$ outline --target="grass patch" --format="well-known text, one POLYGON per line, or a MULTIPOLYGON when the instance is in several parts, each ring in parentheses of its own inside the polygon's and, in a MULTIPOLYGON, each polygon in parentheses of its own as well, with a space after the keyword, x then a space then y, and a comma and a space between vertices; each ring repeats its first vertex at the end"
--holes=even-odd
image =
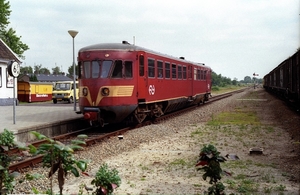
POLYGON ((238 110, 240 111, 230 112, 223 112, 219 114, 216 116, 212 116, 212 118, 207 124, 212 126, 229 125, 239 125, 243 126, 248 125, 259 125, 261 124, 255 112, 249 111, 242 111, 238 110))
POLYGON ((187 164, 187 162, 183 159, 178 159, 174 160, 174 161, 170 163, 170 165, 181 166, 186 166, 187 164))
POLYGON ((212 86, 212 94, 220 94, 229 92, 245 88, 247 86, 245 86, 229 85, 224 87, 216 86, 212 86))

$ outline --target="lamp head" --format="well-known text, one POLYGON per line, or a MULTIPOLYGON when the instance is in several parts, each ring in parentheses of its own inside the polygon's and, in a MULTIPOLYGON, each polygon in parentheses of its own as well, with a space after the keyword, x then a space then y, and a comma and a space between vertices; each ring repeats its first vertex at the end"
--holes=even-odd
POLYGON ((73 37, 71 38, 75 38, 75 37, 78 33, 78 31, 73 30, 69 30, 68 33, 73 37))

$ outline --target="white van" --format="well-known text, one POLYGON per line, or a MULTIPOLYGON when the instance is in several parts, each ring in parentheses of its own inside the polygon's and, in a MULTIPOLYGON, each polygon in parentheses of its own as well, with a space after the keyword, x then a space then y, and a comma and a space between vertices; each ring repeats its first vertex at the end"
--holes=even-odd
MULTIPOLYGON (((72 103, 74 100, 74 98, 73 81, 59 81, 55 83, 52 95, 52 99, 54 104, 55 104, 59 101, 68 101, 68 103, 72 103)), ((76 81, 76 102, 79 98, 78 93, 79 92, 78 85, 78 81, 76 81)))

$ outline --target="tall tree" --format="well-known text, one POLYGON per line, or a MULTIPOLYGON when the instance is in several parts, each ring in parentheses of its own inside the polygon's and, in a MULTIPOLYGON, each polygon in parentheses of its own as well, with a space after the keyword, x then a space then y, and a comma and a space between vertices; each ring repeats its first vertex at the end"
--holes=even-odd
POLYGON ((56 66, 55 68, 52 68, 52 74, 53 74, 57 75, 62 73, 60 67, 56 66))
POLYGON ((9 2, 6 2, 6 0, 0 0, 0 37, 14 53, 18 55, 19 58, 25 59, 25 55, 24 57, 23 54, 25 51, 29 49, 29 47, 21 41, 21 36, 17 36, 15 30, 11 28, 8 28, 9 23, 9 18, 11 11, 9 2))
POLYGON ((20 72, 23 74, 32 74, 33 72, 33 70, 31 66, 27 66, 23 67, 24 66, 20 67, 20 72))
POLYGON ((44 74, 49 75, 50 74, 50 70, 47 68, 41 68, 39 72, 40 74, 44 74))
POLYGON ((4 0, 0 0, 0 32, 5 31, 6 28, 9 23, 9 17, 11 12, 9 2, 5 2, 4 0))
MULTIPOLYGON (((72 64, 70 67, 69 65, 68 71, 68 75, 66 76, 70 76, 68 77, 73 78, 73 75, 74 71, 73 70, 74 68, 72 64)), ((78 65, 75 65, 75 76, 77 80, 78 72, 78 65)))
POLYGON ((34 74, 40 74, 40 71, 42 67, 41 63, 40 65, 34 65, 34 74))

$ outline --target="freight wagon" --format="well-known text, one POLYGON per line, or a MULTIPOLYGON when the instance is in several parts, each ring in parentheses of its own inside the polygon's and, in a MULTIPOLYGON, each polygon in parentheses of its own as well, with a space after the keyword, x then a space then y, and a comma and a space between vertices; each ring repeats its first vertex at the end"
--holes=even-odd
POLYGON ((268 91, 272 92, 294 104, 299 108, 300 108, 300 50, 298 50, 298 51, 278 65, 274 68, 271 72, 264 76, 264 88, 268 91))

